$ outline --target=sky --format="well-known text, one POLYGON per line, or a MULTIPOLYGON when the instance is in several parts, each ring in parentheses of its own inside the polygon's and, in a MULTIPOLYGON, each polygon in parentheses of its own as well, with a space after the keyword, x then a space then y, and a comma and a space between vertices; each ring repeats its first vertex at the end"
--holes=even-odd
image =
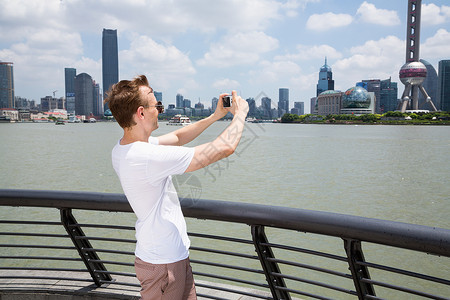
MULTIPOLYGON (((406 45, 407 0, 282 0, 129 0, 125 1, 111 0, 0 0, 0 61, 13 62, 15 95, 40 102, 40 98, 55 94, 58 98, 64 96, 64 67, 76 68, 77 74, 87 73, 102 86, 102 29, 118 29, 119 80, 130 79, 144 73, 155 90, 163 93, 163 104, 175 103, 176 94, 180 93, 194 103, 201 102, 207 107, 211 105, 211 99, 222 93, 235 90, 244 98, 254 97, 259 105, 261 96, 269 96, 276 105, 279 88, 289 88, 291 108, 294 102, 305 101, 305 113, 309 113, 310 98, 315 96, 320 67, 324 65, 325 56, 332 70, 336 90, 344 91, 364 79, 389 79, 398 82, 400 96, 404 88, 398 77, 399 68, 405 63, 406 45)), ((450 59, 450 0, 422 0, 422 12, 420 57, 431 63, 437 71, 439 60, 450 59)))

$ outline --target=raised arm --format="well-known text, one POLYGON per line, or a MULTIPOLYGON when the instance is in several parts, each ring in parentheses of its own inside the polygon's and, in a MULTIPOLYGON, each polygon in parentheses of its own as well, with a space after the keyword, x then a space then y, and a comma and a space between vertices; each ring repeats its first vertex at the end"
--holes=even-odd
POLYGON ((217 107, 214 113, 208 117, 172 132, 158 137, 159 143, 161 145, 170 145, 179 146, 184 145, 192 141, 198 136, 207 128, 212 124, 218 120, 224 117, 229 111, 223 107, 221 99, 225 94, 220 95, 220 101, 218 101, 217 107))
MULTIPOLYGON (((186 172, 191 172, 205 167, 221 159, 229 156, 234 153, 234 152, 237 147, 242 136, 245 124, 245 119, 247 115, 249 107, 247 102, 240 97, 237 97, 235 92, 233 90, 233 102, 231 111, 234 115, 232 122, 214 141, 200 145, 195 147, 195 151, 194 156, 186 172)), ((222 94, 219 101, 221 103, 222 94)))

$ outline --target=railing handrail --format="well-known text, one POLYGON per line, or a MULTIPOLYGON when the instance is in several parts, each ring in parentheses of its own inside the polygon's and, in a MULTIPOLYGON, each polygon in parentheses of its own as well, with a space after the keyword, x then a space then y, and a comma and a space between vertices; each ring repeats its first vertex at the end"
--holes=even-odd
MULTIPOLYGON (((450 229, 439 228, 371 218, 303 209, 225 201, 181 198, 180 200, 184 215, 193 218, 232 222, 273 227, 326 235, 375 243, 450 257, 450 229)), ((85 192, 32 190, 0 189, 0 206, 20 206, 64 208, 121 212, 133 212, 124 194, 85 192)))

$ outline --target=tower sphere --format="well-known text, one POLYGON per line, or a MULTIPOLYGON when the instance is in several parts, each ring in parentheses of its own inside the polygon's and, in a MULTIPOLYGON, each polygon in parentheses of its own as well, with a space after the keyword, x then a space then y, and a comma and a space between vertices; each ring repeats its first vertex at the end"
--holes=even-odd
POLYGON ((414 61, 415 62, 410 62, 403 65, 400 70, 399 73, 399 77, 400 79, 403 84, 420 85, 425 79, 427 74, 427 70, 424 64, 420 62, 414 61))

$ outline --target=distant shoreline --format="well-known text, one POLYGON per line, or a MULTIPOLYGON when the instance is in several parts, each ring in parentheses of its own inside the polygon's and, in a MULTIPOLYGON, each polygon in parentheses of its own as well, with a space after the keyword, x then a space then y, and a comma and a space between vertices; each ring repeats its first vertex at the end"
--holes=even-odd
MULTIPOLYGON (((404 121, 389 121, 367 122, 332 122, 322 121, 300 122, 248 122, 246 123, 263 124, 281 124, 304 125, 367 125, 371 126, 376 125, 391 125, 414 126, 450 126, 450 120, 443 121, 429 122, 413 122, 406 120, 404 121)), ((37 122, 27 121, 25 122, 0 122, 0 124, 51 124, 55 125, 55 122, 37 122)), ((107 120, 100 120, 95 123, 115 123, 115 121, 107 120)), ((72 123, 66 122, 66 124, 86 124, 84 123, 72 123)), ((229 122, 229 120, 218 120, 224 122, 229 122)), ((159 122, 168 122, 165 120, 159 120, 159 122)), ((88 124, 96 124, 94 123, 85 123, 88 124)), ((198 120, 196 120, 192 123, 194 123, 198 120)))
POLYGON ((398 121, 370 122, 327 122, 322 122, 278 122, 281 124, 303 124, 326 125, 395 125, 416 126, 414 125, 421 126, 425 126, 423 125, 430 126, 448 126, 450 125, 450 121, 434 122, 418 122, 398 121))
POLYGON ((360 125, 434 125, 439 126, 446 125, 450 125, 450 112, 408 112, 404 113, 396 111, 392 112, 388 112, 384 114, 363 114, 359 115, 341 114, 315 115, 310 114, 306 115, 284 114, 280 121, 282 123, 305 124, 337 124, 360 125))

